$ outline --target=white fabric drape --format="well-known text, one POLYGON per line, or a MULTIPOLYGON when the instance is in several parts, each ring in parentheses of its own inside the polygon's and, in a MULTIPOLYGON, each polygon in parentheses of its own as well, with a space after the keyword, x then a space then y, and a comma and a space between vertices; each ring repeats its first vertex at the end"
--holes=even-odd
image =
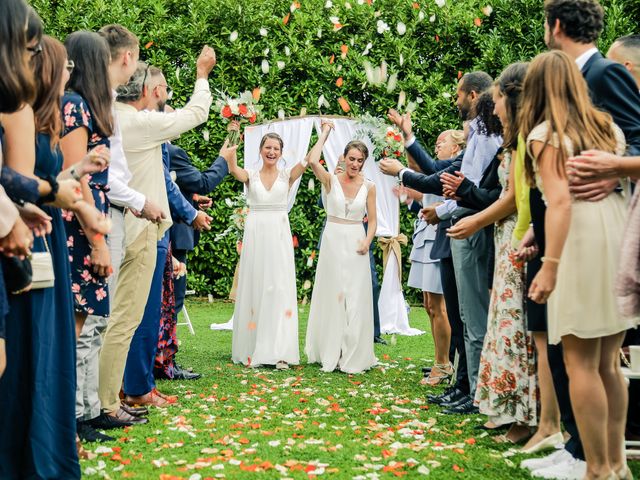
MULTIPOLYGON (((283 140, 284 145, 280 169, 288 168, 303 160, 308 152, 314 121, 313 116, 304 118, 280 121, 246 127, 244 131, 244 165, 245 169, 259 170, 262 166, 262 160, 259 154, 260 141, 266 133, 277 133, 283 140)), ((299 179, 290 187, 288 207, 289 212, 293 206, 301 179, 299 179)))

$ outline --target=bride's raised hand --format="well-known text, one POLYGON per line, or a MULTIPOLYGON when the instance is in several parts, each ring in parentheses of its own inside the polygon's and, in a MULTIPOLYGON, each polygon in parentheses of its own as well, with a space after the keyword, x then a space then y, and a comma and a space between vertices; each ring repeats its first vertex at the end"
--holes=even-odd
POLYGON ((321 120, 321 130, 323 133, 325 132, 329 133, 331 130, 335 129, 335 127, 334 123, 328 120, 321 120))

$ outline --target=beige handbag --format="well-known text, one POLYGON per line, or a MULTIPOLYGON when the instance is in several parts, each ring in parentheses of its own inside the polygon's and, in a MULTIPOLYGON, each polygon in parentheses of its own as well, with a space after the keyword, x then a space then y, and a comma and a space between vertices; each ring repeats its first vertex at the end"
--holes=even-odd
POLYGON ((40 289, 53 287, 55 282, 55 277, 52 258, 46 237, 44 239, 46 252, 34 252, 31 257, 32 275, 32 284, 31 289, 40 289))

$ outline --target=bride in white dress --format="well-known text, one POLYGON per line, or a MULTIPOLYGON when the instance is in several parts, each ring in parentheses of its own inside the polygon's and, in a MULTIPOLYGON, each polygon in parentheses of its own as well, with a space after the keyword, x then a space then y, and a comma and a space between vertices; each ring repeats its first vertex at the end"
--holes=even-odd
POLYGON ((299 163, 289 169, 279 169, 277 165, 282 156, 283 142, 280 136, 274 133, 268 133, 261 139, 260 152, 263 163, 261 170, 246 170, 238 166, 235 155, 229 162, 229 171, 238 180, 246 185, 249 210, 245 225, 239 268, 239 274, 234 315, 232 347, 232 361, 249 366, 274 365, 279 369, 286 369, 291 364, 299 364, 298 318, 294 253, 287 209, 289 188, 303 173, 306 167, 299 163))
POLYGON ((306 157, 321 185, 327 219, 322 238, 309 316, 305 350, 309 363, 321 363, 323 371, 331 372, 337 368, 346 373, 359 373, 377 364, 373 346, 373 299, 370 266, 368 252, 376 230, 376 209, 375 186, 360 173, 368 155, 367 147, 360 141, 351 141, 344 150, 345 172, 335 175, 329 174, 319 162, 323 146, 333 126, 329 123, 323 123, 320 139, 306 157), (363 223, 364 216, 368 215, 368 234, 364 228, 363 223))

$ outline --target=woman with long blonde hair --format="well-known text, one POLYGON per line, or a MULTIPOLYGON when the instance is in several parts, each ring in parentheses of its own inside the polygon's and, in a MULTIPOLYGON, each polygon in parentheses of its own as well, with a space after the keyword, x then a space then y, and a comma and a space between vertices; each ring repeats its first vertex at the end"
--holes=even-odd
POLYGON ((625 150, 624 136, 609 114, 596 110, 590 102, 587 87, 574 61, 562 51, 551 51, 537 56, 530 65, 525 81, 520 122, 521 132, 527 142, 525 165, 528 178, 542 193, 547 209, 544 222, 545 238, 545 254, 542 266, 532 283, 528 296, 538 303, 548 303, 548 334, 551 345, 562 342, 570 387, 571 402, 584 448, 587 464, 586 479, 631 478, 624 454, 624 432, 627 407, 627 390, 619 367, 618 352, 626 330, 638 325, 638 319, 624 319, 619 315, 613 293, 625 218, 625 202, 622 194, 615 192, 598 202, 587 202, 572 198, 569 187, 571 173, 565 163, 574 152, 594 148, 620 154, 625 150))

